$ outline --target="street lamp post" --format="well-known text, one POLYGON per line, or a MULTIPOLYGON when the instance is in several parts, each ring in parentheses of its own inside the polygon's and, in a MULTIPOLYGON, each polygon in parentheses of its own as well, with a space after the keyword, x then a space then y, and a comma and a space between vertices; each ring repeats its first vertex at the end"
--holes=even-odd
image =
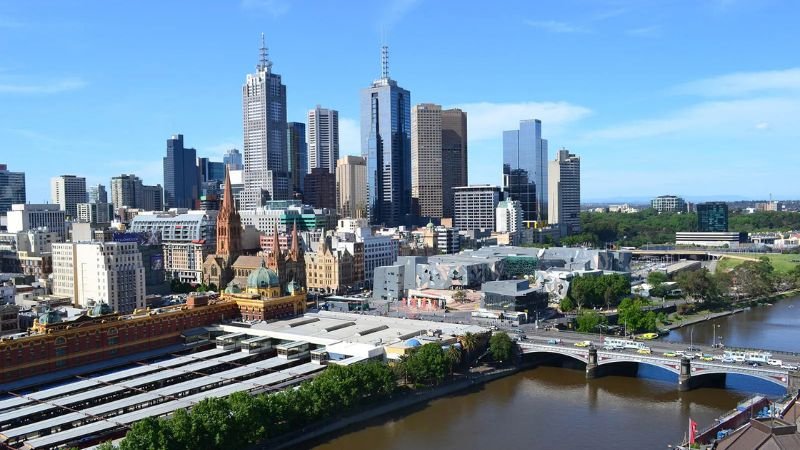
POLYGON ((716 331, 717 328, 721 326, 720 324, 712 324, 713 334, 712 348, 717 348, 716 331))
POLYGON ((690 330, 690 351, 694 351, 693 342, 693 331, 694 327, 691 327, 690 330))

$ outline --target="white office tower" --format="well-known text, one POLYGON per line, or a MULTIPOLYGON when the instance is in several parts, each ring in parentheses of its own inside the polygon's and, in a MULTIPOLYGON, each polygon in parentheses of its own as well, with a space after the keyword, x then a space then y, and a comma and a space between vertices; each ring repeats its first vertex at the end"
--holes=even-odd
POLYGON ((244 190, 241 197, 241 208, 252 209, 262 206, 264 200, 286 200, 289 196, 289 186, 287 144, 286 88, 282 83, 280 75, 271 72, 272 64, 268 57, 263 35, 259 62, 255 73, 248 74, 242 89, 244 144, 244 190))
POLYGON ((77 307, 92 307, 101 303, 107 303, 115 312, 128 313, 145 306, 145 272, 141 255, 136 242, 81 242, 77 243, 52 243, 53 257, 53 290, 55 295, 69 296, 77 307))
POLYGON ((308 111, 307 139, 308 157, 308 173, 311 173, 312 169, 317 168, 325 168, 330 174, 335 174, 337 162, 339 158, 339 134, 338 111, 331 109, 322 108, 318 104, 315 109, 308 111))
POLYGON ((77 219, 77 204, 87 202, 87 194, 85 178, 72 175, 63 175, 51 178, 51 203, 57 204, 65 211, 68 219, 77 219))
POLYGON ((548 217, 551 224, 558 224, 561 236, 565 236, 580 233, 581 229, 580 218, 580 158, 565 149, 560 149, 555 160, 549 162, 549 186, 548 217))
POLYGON ((506 200, 498 203, 496 210, 496 225, 495 230, 499 233, 514 233, 522 230, 523 212, 521 202, 514 200, 506 200))

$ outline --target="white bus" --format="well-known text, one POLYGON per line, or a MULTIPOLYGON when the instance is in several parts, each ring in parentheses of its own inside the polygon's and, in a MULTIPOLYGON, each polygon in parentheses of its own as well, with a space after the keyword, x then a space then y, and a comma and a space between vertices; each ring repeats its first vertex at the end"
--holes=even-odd
POLYGON ((604 348, 617 350, 628 349, 643 350, 649 348, 645 343, 632 340, 628 339, 612 338, 605 337, 603 340, 603 344, 604 348))

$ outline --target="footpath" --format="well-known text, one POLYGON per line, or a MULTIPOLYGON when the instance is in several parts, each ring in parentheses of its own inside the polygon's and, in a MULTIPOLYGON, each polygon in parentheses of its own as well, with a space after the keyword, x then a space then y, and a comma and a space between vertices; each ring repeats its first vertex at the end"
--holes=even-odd
POLYGON ((519 372, 517 366, 499 369, 479 368, 452 381, 436 387, 425 389, 419 389, 402 394, 381 404, 370 406, 363 410, 357 411, 344 417, 323 422, 293 432, 278 438, 254 444, 247 450, 286 449, 313 440, 318 439, 351 426, 371 420, 385 415, 430 401, 434 399, 459 392, 519 372))
POLYGON ((768 297, 755 299, 750 299, 738 301, 733 304, 733 309, 719 312, 709 312, 698 314, 690 315, 679 321, 663 327, 665 329, 672 330, 714 319, 739 313, 745 311, 750 307, 794 296, 800 294, 800 289, 794 289, 774 294, 768 297))

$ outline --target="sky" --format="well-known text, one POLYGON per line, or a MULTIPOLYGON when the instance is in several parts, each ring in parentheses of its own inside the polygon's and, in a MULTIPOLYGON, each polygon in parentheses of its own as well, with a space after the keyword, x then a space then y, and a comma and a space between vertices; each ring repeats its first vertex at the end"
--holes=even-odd
POLYGON ((468 117, 470 183, 501 184, 502 131, 517 128, 519 120, 541 118, 552 158, 562 146, 582 157, 582 200, 634 199, 666 194, 705 199, 796 199, 800 197, 797 169, 800 165, 800 2, 792 0, 584 0, 536 1, 400 0, 368 1, 210 0, 113 2, 94 0, 0 0, 0 163, 27 174, 28 202, 49 201, 49 178, 62 174, 85 175, 88 184, 109 184, 111 176, 133 172, 149 184, 163 183, 162 162, 168 137, 179 132, 198 155, 219 160, 227 148, 242 148, 241 85, 258 61, 259 36, 264 32, 274 72, 280 74, 287 88, 288 120, 305 122, 307 111, 317 104, 340 111, 340 155, 359 154, 360 91, 380 76, 380 45, 389 45, 391 77, 411 92, 411 104, 434 103, 466 110, 468 117))

